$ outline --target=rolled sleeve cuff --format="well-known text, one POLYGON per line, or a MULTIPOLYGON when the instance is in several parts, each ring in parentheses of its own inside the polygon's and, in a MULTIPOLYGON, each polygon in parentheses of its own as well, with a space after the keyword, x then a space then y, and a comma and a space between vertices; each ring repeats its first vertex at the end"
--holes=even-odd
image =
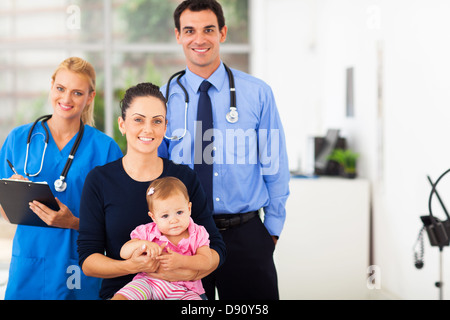
POLYGON ((279 217, 267 215, 264 218, 264 224, 270 235, 280 237, 280 235, 284 226, 285 219, 284 215, 283 217, 279 217))

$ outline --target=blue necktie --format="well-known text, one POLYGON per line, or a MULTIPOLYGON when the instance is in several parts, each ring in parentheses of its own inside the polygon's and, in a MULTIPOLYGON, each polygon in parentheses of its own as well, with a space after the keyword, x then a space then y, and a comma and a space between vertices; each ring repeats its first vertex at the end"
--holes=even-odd
POLYGON ((213 190, 213 172, 211 154, 207 154, 205 160, 204 153, 205 147, 211 143, 211 141, 203 141, 204 133, 209 129, 213 129, 212 106, 208 91, 212 84, 205 80, 204 79, 199 89, 200 93, 198 105, 197 122, 197 126, 195 139, 194 168, 205 191, 207 198, 207 202, 211 210, 213 210, 212 192, 213 190))

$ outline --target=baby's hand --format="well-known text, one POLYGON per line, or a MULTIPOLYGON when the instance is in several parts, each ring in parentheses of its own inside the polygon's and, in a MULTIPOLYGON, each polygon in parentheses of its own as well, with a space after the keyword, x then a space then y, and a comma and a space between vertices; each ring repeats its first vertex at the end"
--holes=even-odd
POLYGON ((152 258, 155 258, 160 255, 167 244, 162 244, 160 247, 158 244, 149 241, 144 244, 143 243, 142 249, 145 249, 145 254, 152 258))
POLYGON ((175 252, 168 248, 167 249, 167 253, 164 254, 157 257, 156 259, 160 261, 160 265, 163 269, 168 271, 177 269, 181 267, 182 263, 183 255, 181 255, 175 252))

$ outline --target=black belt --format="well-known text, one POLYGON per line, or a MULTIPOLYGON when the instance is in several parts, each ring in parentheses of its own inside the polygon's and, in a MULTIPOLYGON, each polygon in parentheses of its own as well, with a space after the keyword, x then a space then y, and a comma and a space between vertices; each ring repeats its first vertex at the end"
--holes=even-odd
POLYGON ((258 211, 253 211, 251 212, 239 214, 221 214, 213 215, 217 228, 221 231, 223 231, 231 228, 237 226, 241 225, 247 222, 258 215, 258 211))

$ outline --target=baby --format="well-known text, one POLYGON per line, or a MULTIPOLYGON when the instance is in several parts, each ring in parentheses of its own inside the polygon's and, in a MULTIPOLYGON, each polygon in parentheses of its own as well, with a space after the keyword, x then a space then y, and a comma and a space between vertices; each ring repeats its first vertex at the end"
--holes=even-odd
MULTIPOLYGON (((194 223, 191 217, 191 205, 186 187, 179 179, 172 177, 165 177, 151 182, 147 192, 148 213, 154 222, 138 226, 131 234, 131 240, 123 245, 120 254, 123 259, 129 259, 135 250, 146 245, 146 254, 159 260, 161 269, 172 270, 180 268, 202 271, 207 270, 211 267, 211 252, 209 248, 209 236, 205 228, 194 223)), ((170 282, 149 277, 145 272, 136 275, 133 280, 116 293, 112 300, 203 300, 200 296, 205 293, 201 280, 170 282)))

